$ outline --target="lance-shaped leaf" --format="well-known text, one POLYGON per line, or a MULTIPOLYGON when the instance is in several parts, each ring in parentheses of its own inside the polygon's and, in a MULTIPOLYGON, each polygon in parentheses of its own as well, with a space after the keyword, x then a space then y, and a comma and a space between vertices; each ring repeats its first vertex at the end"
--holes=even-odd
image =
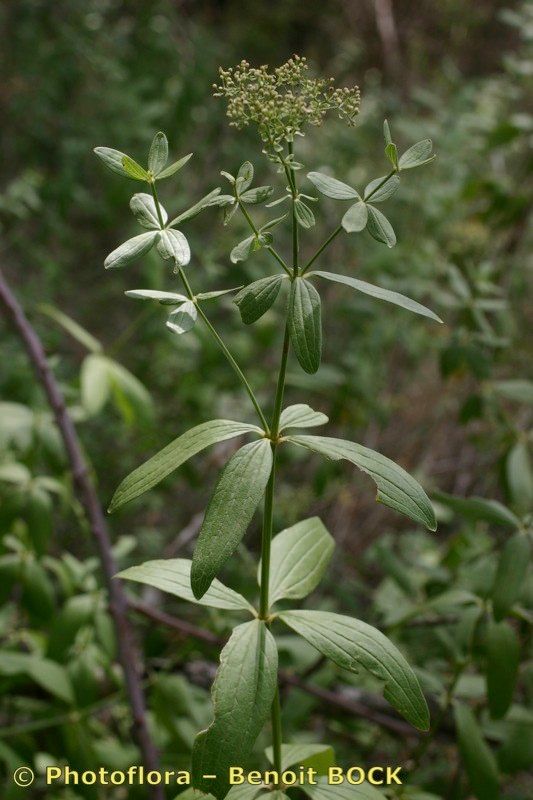
POLYGON ((529 566, 531 555, 531 547, 526 534, 516 533, 506 542, 501 552, 497 568, 492 591, 492 600, 494 616, 497 622, 507 615, 516 601, 520 598, 529 566))
POLYGON ((177 216, 169 223, 168 227, 173 227, 181 222, 191 219, 201 212, 205 208, 213 205, 217 205, 221 202, 220 193, 220 188, 216 188, 210 192, 191 207, 177 216))
POLYGON ((436 155, 431 155, 432 151, 432 139, 425 139, 416 143, 403 153, 399 160, 399 166, 400 170, 410 169, 430 162, 436 158, 436 155))
POLYGON ((365 201, 372 199, 372 202, 383 202, 392 196, 398 189, 400 182, 399 176, 395 174, 388 176, 382 176, 368 183, 364 191, 364 197, 365 201))
MULTIPOLYGON (((334 540, 318 517, 314 517, 298 523, 282 531, 272 540, 269 582, 269 597, 272 604, 281 599, 301 599, 313 591, 320 582, 331 558, 334 548, 334 540)), ((258 583, 261 577, 261 563, 258 569, 258 583)))
POLYGON ((368 220, 368 213, 367 204, 360 200, 351 206, 344 215, 341 222, 343 228, 349 233, 362 231, 366 227, 368 220))
POLYGON ((125 154, 122 159, 122 164, 128 176, 136 180, 144 181, 148 181, 150 176, 146 170, 132 158, 125 154))
POLYGON ((150 300, 156 300, 162 305, 176 305, 179 303, 186 302, 188 297, 179 293, 155 290, 143 289, 142 289, 124 291, 126 295, 137 299, 150 300))
MULTIPOLYGON (((310 767, 315 770, 317 775, 326 775, 329 767, 334 766, 334 753, 333 749, 330 745, 320 744, 281 744, 281 768, 283 772, 293 766, 301 766, 305 768, 310 767)), ((270 762, 274 765, 273 750, 272 746, 265 749, 265 754, 270 762)))
MULTIPOLYGON (((305 794, 313 800, 386 800, 386 796, 380 791, 367 782, 353 785, 345 781, 339 784, 331 784, 327 777, 318 777, 316 784, 305 784, 302 788, 305 794)), ((420 794, 420 800, 424 797, 420 794)))
POLYGON ((520 647, 519 641, 513 628, 507 623, 502 621, 489 623, 486 640, 487 661, 486 668, 487 694, 490 713, 493 719, 501 719, 507 712, 511 704, 516 683, 519 663, 520 647))
POLYGON ((146 254, 159 239, 160 233, 154 231, 141 234, 128 240, 121 245, 109 254, 105 260, 104 265, 106 269, 122 267, 146 254))
POLYGON ((289 327, 291 342, 298 360, 305 372, 312 374, 320 367, 322 344, 321 309, 320 297, 314 286, 303 278, 297 278, 292 282, 289 312, 289 327))
POLYGON ((167 260, 171 259, 180 266, 184 266, 189 263, 191 255, 189 245, 186 238, 182 232, 174 229, 166 229, 160 232, 160 240, 158 241, 157 248, 163 259, 167 260))
POLYGON ((519 527, 520 521, 511 510, 499 502, 475 496, 464 498, 438 491, 433 493, 436 500, 450 508, 457 513, 466 518, 475 521, 485 521, 492 524, 515 528, 519 527))
POLYGON ((517 379, 513 380, 499 381, 491 383, 491 389, 504 398, 515 401, 524 403, 533 404, 533 381, 522 379, 517 379))
POLYGON ((333 282, 344 284, 362 293, 384 301, 389 302, 418 314, 434 320, 438 322, 443 322, 435 313, 421 304, 397 292, 385 289, 351 277, 329 272, 319 271, 314 271, 307 276, 316 275, 333 282))
POLYGON ((500 795, 499 790, 498 769, 495 757, 485 741, 477 722, 471 711, 467 706, 457 703, 455 707, 455 717, 458 739, 459 750, 465 767, 472 790, 478 800, 499 800, 500 795))
POLYGON ((391 249, 396 243, 396 236, 391 224, 381 211, 370 204, 367 203, 368 218, 367 229, 374 239, 385 244, 391 249))
POLYGON ((257 280, 245 287, 238 293, 234 299, 234 303, 238 306, 242 320, 246 324, 251 324, 255 322, 264 315, 269 308, 273 305, 278 295, 285 276, 280 274, 257 280))
POLYGON ((378 488, 377 500, 422 524, 431 530, 436 530, 436 521, 434 511, 430 501, 420 484, 401 467, 391 460, 377 452, 361 445, 340 439, 326 437, 302 435, 290 435, 287 440, 319 453, 333 460, 346 459, 365 472, 374 480, 378 488))
POLYGON ((197 319, 197 308, 194 302, 188 300, 169 315, 166 326, 175 333, 180 334, 186 333, 192 329, 197 319))
POLYGON ((212 793, 219 800, 225 797, 229 789, 229 768, 246 761, 259 734, 269 714, 277 683, 277 652, 274 639, 263 622, 255 620, 236 627, 221 654, 220 663, 212 690, 212 697, 214 708, 214 719, 209 728, 198 735, 193 746, 192 761, 192 785, 202 791, 212 793), (215 775, 216 779, 207 779, 204 775, 215 775))
POLYGON ((224 441, 248 433, 263 433, 261 429, 254 425, 222 419, 216 419, 196 426, 174 440, 162 450, 127 476, 121 483, 114 494, 109 509, 109 513, 113 511, 152 488, 189 459, 204 449, 218 442, 224 441))
POLYGON ((184 166, 194 154, 190 153, 174 162, 166 168, 161 171, 157 176, 157 180, 160 180, 169 177, 174 174, 184 166))
POLYGON ((299 224, 304 228, 309 229, 315 225, 315 218, 313 213, 309 206, 297 198, 294 203, 295 216, 299 224))
POLYGON ((261 186, 253 189, 250 189, 239 195, 239 198, 242 202, 250 204, 258 204, 267 200, 272 194, 274 190, 272 186, 261 186))
POLYGON ((196 300, 206 300, 215 299, 227 294, 229 294, 240 290, 243 287, 241 286, 229 289, 212 291, 206 292, 201 292, 196 295, 196 300))
POLYGON ((350 186, 325 174, 317 172, 310 172, 307 176, 319 192, 328 197, 339 200, 356 199, 361 200, 360 196, 358 192, 350 186))
MULTIPOLYGON (((137 193, 130 199, 130 207, 138 222, 144 227, 151 230, 158 230, 161 228, 154 199, 149 193, 137 193)), ((161 216, 164 224, 167 222, 168 216, 164 208, 160 205, 161 216)))
POLYGON ((94 152, 107 168, 119 175, 127 177, 130 177, 123 165, 123 159, 125 158, 126 154, 114 149, 106 147, 94 147, 94 152))
POLYGON ((308 404, 295 404, 284 409, 281 414, 279 424, 279 430, 282 431, 288 428, 306 428, 319 426, 327 423, 329 419, 326 415, 321 412, 316 412, 308 404))
POLYGON ((156 177, 163 171, 168 159, 168 141, 166 135, 161 131, 155 134, 150 147, 148 159, 148 168, 154 177, 156 177))
POLYGON ((191 561, 187 559, 168 559, 166 560, 155 560, 131 567, 118 573, 117 577, 129 580, 150 586, 187 601, 209 607, 230 610, 244 610, 254 612, 253 608, 242 595, 236 592, 215 579, 209 589, 201 599, 197 601, 192 592, 190 582, 191 561))
POLYGON ((221 568, 230 557, 242 539, 264 493, 272 467, 272 448, 269 440, 263 439, 244 446, 234 454, 222 471, 207 509, 194 550, 191 574, 191 587, 196 598, 202 597, 221 568))
POLYGON ((429 726, 429 711, 416 676, 399 650, 380 631, 365 623, 349 617, 329 612, 302 610, 281 612, 279 618, 328 658, 340 666, 355 673, 361 666, 384 683, 384 696, 399 713, 419 730, 427 730, 429 726))

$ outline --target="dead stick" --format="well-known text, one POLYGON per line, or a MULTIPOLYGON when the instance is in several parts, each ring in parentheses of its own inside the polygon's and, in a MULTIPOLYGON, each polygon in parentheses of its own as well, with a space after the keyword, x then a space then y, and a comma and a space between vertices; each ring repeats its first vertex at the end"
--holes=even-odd
MULTIPOLYGON (((122 667, 133 721, 132 732, 138 744, 147 770, 159 770, 159 756, 148 729, 145 699, 140 676, 140 657, 128 618, 128 604, 120 582, 114 579, 117 569, 112 551, 111 542, 103 511, 91 479, 78 437, 65 403, 64 397, 49 366, 42 343, 0 270, 0 299, 4 306, 5 312, 21 339, 39 380, 45 392, 63 441, 80 501, 85 511, 97 549, 109 598, 109 609, 114 623, 118 649, 118 659, 122 667)), ((154 800, 165 800, 162 786, 153 786, 150 793, 154 800)))

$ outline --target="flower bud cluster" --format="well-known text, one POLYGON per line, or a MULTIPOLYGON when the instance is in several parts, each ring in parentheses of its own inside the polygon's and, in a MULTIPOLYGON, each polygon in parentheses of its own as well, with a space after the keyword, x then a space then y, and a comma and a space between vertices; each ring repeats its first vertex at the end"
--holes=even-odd
POLYGON ((333 111, 350 125, 354 125, 360 104, 360 93, 358 87, 346 88, 335 88, 333 79, 313 78, 309 76, 309 68, 305 58, 296 55, 271 72, 266 64, 254 69, 245 59, 234 67, 220 70, 220 82, 214 85, 214 96, 226 98, 227 104, 227 114, 231 125, 240 129, 249 125, 255 125, 268 153, 274 155, 282 150, 284 142, 293 140, 295 135, 302 135, 306 125, 321 125, 328 111, 333 111))

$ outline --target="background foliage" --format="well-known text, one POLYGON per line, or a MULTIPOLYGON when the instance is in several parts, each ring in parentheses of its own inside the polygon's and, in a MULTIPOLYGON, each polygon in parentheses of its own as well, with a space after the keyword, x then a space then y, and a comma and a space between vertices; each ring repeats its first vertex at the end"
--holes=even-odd
MULTIPOLYGON (((447 323, 439 329, 331 284, 327 290, 325 360, 313 383, 294 365, 290 372, 287 402, 307 401, 328 414, 335 428, 399 461, 432 489, 441 524, 437 535, 421 533, 374 503, 365 478, 346 482, 347 467, 284 456, 275 530, 317 513, 336 537, 336 556, 320 598, 321 607, 358 615, 387 631, 417 668, 440 728, 425 746, 352 713, 344 713, 295 688, 284 699, 284 725, 294 740, 334 741, 338 763, 402 763, 410 777, 405 799, 482 797, 528 798, 532 735, 531 582, 507 603, 493 589, 518 583, 513 570, 525 557, 507 556, 512 573, 502 575, 502 559, 517 527, 527 528, 533 502, 531 455, 532 360, 528 214, 531 194, 531 96, 533 10, 530 3, 353 3, 253 3, 201 3, 8 0, 2 4, 2 104, 0 210, 3 266, 46 345, 78 422, 104 505, 123 475, 184 429, 212 417, 245 418, 249 405, 218 352, 199 327, 183 338, 164 330, 164 311, 119 298, 135 273, 140 285, 170 289, 164 267, 156 257, 103 278, 102 261, 118 242, 137 231, 125 212, 131 186, 104 175, 91 150, 101 143, 141 156, 156 129, 167 131, 174 156, 194 150, 194 158, 161 197, 168 208, 188 205, 218 184, 218 168, 234 171, 255 147, 251 132, 231 133, 221 104, 209 95, 218 67, 246 58, 253 63, 280 63, 297 50, 324 72, 362 88, 362 111, 355 131, 333 123, 302 143, 302 159, 312 169, 329 165, 350 184, 361 185, 382 169, 381 120, 388 116, 402 145, 431 135, 439 159, 405 183, 390 213, 399 244, 392 252, 367 237, 339 237, 327 260, 350 273, 426 301, 447 323), (441 493, 498 500, 515 514, 454 503, 441 493), (495 633, 491 607, 506 620, 495 633), (59 309, 90 333, 89 337, 59 315, 59 309), (386 10, 392 8, 394 28, 383 28, 386 10), (505 697, 495 696, 494 686, 510 686, 505 697)), ((2 326, 0 433, 0 637, 0 757, 9 772, 24 762, 40 771, 59 758, 80 769, 137 762, 115 657, 115 643, 91 539, 74 496, 57 431, 16 336, 2 326)), ((210 718, 209 687, 215 650, 191 637, 180 637, 140 620, 152 725, 166 765, 188 767, 193 736, 210 718)), ((154 557, 189 554, 205 502, 231 442, 195 461, 112 520, 117 556, 122 567, 154 557)), ((214 289, 264 275, 264 257, 231 266, 228 253, 246 229, 223 228, 215 210, 188 223, 194 270, 204 271, 214 289)), ((216 312, 262 398, 271 396, 282 331, 275 309, 246 331, 229 299, 216 312)), ((310 670, 312 684, 377 710, 373 682, 315 662, 315 655, 287 635, 282 666, 310 670)), ((253 591, 254 577, 248 550, 242 547, 225 581, 244 593, 253 591)), ((145 598, 191 620, 199 612, 150 593, 145 598)), ((225 614, 210 611, 209 629, 224 635, 225 614)), ((97 797, 96 789, 62 790, 61 798, 97 797)), ((336 224, 334 204, 325 203, 324 234, 336 224)), ((259 183, 268 182, 269 163, 254 158, 259 183)), ((257 549, 257 520, 245 548, 257 549)), ((8 778, 4 796, 19 796, 8 778)))

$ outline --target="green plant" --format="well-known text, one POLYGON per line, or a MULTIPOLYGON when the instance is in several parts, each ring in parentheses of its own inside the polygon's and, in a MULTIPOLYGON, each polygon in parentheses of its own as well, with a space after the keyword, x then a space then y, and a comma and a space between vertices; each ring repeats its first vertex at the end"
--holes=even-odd
POLYGON ((319 125, 328 111, 335 111, 352 126, 360 104, 358 89, 334 89, 329 81, 309 79, 305 59, 294 58, 272 73, 265 68, 254 70, 244 61, 234 70, 223 71, 215 93, 228 99, 228 113, 234 126, 257 125, 267 156, 287 182, 283 194, 264 208, 288 202, 290 212, 257 225, 248 208, 263 204, 274 194, 272 186, 253 186, 254 167, 246 160, 235 175, 222 171, 231 188, 227 194, 217 188, 171 220, 159 199, 157 185, 187 164, 190 154, 168 166, 168 141, 162 132, 155 134, 145 168, 121 151, 100 147, 95 152, 111 171, 148 185, 150 192, 134 194, 129 206, 145 232, 121 244, 105 260, 106 268, 123 267, 156 247, 162 258, 170 262, 181 283, 179 291, 129 290, 129 296, 170 306, 167 327, 178 336, 189 332, 200 317, 245 388, 260 424, 221 419, 209 421, 185 432, 123 480, 110 503, 112 512, 155 486, 194 455, 215 443, 248 434, 255 440, 239 448, 224 467, 207 508, 191 562, 184 559, 153 561, 122 571, 121 577, 153 586, 194 603, 253 616, 253 620, 235 627, 224 649, 213 691, 214 719, 209 728, 197 735, 192 757, 193 785, 222 799, 229 789, 228 768, 246 764, 254 743, 270 713, 273 748, 267 752, 277 775, 273 787, 283 789, 279 776, 289 764, 306 762, 318 752, 316 746, 299 751, 295 761, 290 760, 291 745, 283 744, 277 674, 277 651, 272 629, 281 621, 333 662, 355 673, 361 666, 382 682, 386 699, 415 727, 427 731, 430 717, 417 678, 398 649, 381 632, 363 622, 331 612, 272 607, 281 601, 303 599, 319 584, 333 550, 333 539, 318 518, 304 520, 273 537, 274 490, 279 449, 295 445, 334 460, 347 460, 369 475, 377 485, 377 500, 433 531, 437 527, 432 506, 422 487, 397 464, 367 447, 342 439, 293 432, 325 424, 329 418, 302 403, 283 408, 286 371, 291 347, 303 371, 313 375, 320 367, 322 343, 321 299, 314 280, 333 281, 440 322, 432 311, 405 296, 348 276, 311 268, 338 234, 367 232, 390 248, 396 243, 395 231, 377 205, 389 199, 399 187, 401 172, 432 161, 432 142, 426 138, 400 154, 385 121, 384 134, 388 173, 369 182, 362 193, 325 173, 311 172, 306 177, 322 196, 351 203, 340 223, 308 260, 301 257, 300 233, 314 227, 315 217, 310 205, 319 198, 299 191, 298 173, 304 166, 295 158, 295 138, 305 135, 306 125, 319 125), (232 249, 230 259, 236 265, 262 249, 269 253, 279 271, 240 288, 195 293, 185 269, 192 258, 187 240, 178 226, 212 206, 222 207, 226 225, 240 210, 252 233, 232 249), (287 301, 281 360, 270 422, 240 366, 206 314, 204 305, 232 291, 243 322, 252 325, 272 307, 283 291, 287 301), (216 579, 240 543, 263 496, 264 500, 258 608, 216 579), (288 218, 292 234, 292 259, 287 262, 274 246, 274 230, 288 218))

